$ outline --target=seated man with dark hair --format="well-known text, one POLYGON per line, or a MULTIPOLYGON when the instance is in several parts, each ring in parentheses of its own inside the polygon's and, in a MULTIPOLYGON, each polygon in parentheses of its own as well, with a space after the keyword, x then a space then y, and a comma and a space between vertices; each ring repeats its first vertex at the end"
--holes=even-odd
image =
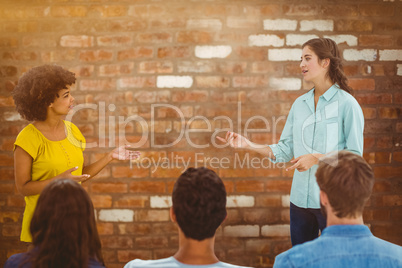
POLYGON ((173 268, 188 267, 191 265, 197 265, 197 267, 214 268, 230 268, 241 267, 225 263, 219 261, 214 252, 215 234, 216 230, 226 218, 226 192, 225 187, 222 181, 214 171, 202 167, 200 168, 189 168, 179 177, 174 186, 172 197, 173 204, 170 213, 172 221, 178 225, 179 235, 179 249, 175 255, 168 258, 157 260, 147 260, 147 261, 136 259, 126 264, 125 268, 143 267, 162 268, 173 268))
POLYGON ((402 247, 380 239, 372 235, 368 227, 364 225, 362 216, 365 204, 370 197, 375 180, 373 172, 369 164, 360 156, 347 151, 341 151, 332 153, 320 159, 319 166, 316 173, 317 182, 320 188, 320 197, 322 212, 327 218, 327 226, 320 237, 316 239, 297 246, 277 256, 273 268, 288 267, 323 267, 327 268, 334 267, 379 267, 383 268, 390 267, 402 267, 402 247))

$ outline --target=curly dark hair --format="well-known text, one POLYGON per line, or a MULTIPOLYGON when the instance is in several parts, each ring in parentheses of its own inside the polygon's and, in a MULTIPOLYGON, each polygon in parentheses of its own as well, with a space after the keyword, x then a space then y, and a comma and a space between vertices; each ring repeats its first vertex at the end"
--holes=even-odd
POLYGON ((32 234, 34 249, 28 252, 29 260, 33 267, 49 268, 54 267, 62 268, 73 267, 88 267, 89 259, 92 258, 103 263, 103 259, 101 251, 101 244, 96 225, 94 213, 94 208, 90 197, 80 184, 70 179, 59 179, 52 182, 46 186, 39 197, 35 211, 31 221, 30 230, 32 234))
POLYGON ((200 241, 214 236, 217 229, 226 217, 226 190, 224 184, 217 174, 213 171, 204 167, 198 168, 189 168, 179 177, 174 186, 172 197, 173 209, 178 224, 186 237, 200 241))
POLYGON ((12 93, 16 107, 16 109, 23 118, 29 121, 44 121, 47 117, 47 108, 58 96, 58 91, 62 89, 66 89, 68 85, 74 84, 76 80, 75 74, 56 65, 43 65, 32 68, 21 76, 16 87, 14 89, 12 93))

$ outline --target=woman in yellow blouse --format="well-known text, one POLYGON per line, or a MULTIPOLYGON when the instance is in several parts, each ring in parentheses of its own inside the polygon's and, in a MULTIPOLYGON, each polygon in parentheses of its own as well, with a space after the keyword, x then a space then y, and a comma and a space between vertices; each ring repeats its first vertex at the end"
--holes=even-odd
POLYGON ((69 89, 75 82, 75 75, 59 66, 53 65, 44 65, 31 69, 22 76, 13 92, 13 96, 17 110, 23 118, 33 122, 24 128, 18 135, 14 145, 14 165, 16 185, 18 191, 25 196, 26 204, 23 219, 20 241, 31 242, 32 238, 29 229, 30 222, 39 196, 44 187, 52 181, 59 178, 68 178, 81 183, 91 178, 101 171, 108 163, 115 159, 125 160, 138 158, 139 153, 127 150, 125 146, 114 149, 102 158, 94 163, 84 167, 83 152, 85 148, 85 139, 78 128, 74 124, 62 119, 73 107, 74 100, 69 89))

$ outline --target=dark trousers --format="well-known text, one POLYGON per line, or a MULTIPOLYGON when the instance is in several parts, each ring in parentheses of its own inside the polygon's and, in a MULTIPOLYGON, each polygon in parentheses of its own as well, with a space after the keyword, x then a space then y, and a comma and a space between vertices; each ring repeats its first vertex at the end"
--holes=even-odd
POLYGON ((321 233, 326 226, 326 218, 322 214, 320 209, 301 208, 290 203, 290 223, 291 241, 293 246, 312 240, 318 237, 320 229, 321 233))

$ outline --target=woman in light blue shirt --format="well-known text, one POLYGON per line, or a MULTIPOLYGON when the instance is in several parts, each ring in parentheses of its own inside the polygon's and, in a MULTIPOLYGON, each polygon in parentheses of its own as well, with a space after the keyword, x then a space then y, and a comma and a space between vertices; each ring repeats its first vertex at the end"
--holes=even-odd
POLYGON ((346 149, 362 156, 363 150, 363 139, 364 117, 360 106, 354 97, 350 94, 352 89, 348 86, 346 77, 344 73, 340 55, 337 45, 333 40, 326 38, 318 38, 307 41, 303 46, 300 68, 305 81, 312 82, 314 86, 310 91, 296 99, 292 106, 278 144, 268 145, 259 145, 236 133, 228 132, 225 139, 217 138, 222 141, 227 142, 232 147, 252 150, 267 156, 275 163, 280 162, 290 162, 294 164, 286 170, 295 170, 292 185, 290 197, 290 223, 292 246, 317 238, 319 231, 325 229, 326 221, 320 211, 319 190, 315 177, 318 160, 325 153, 346 149))

